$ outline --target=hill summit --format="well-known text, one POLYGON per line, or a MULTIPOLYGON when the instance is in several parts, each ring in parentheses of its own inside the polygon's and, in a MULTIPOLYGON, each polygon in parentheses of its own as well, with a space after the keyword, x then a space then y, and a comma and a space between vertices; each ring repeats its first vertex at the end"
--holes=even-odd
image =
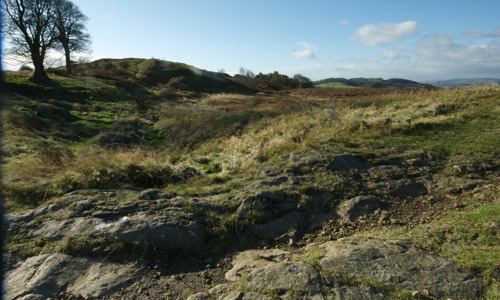
POLYGON ((97 78, 110 81, 111 84, 121 87, 132 89, 139 87, 162 89, 169 88, 180 90, 204 93, 252 93, 254 91, 247 87, 230 80, 230 76, 224 73, 207 71, 183 63, 154 59, 126 58, 124 59, 102 59, 92 62, 78 65, 75 69, 75 73, 85 74, 93 76, 97 78))
POLYGON ((387 80, 380 78, 354 78, 350 79, 340 78, 327 78, 329 79, 320 80, 315 82, 315 85, 319 87, 352 87, 375 88, 385 88, 403 90, 428 90, 433 88, 433 86, 428 84, 424 84, 417 82, 405 79, 396 78, 392 78, 387 80))

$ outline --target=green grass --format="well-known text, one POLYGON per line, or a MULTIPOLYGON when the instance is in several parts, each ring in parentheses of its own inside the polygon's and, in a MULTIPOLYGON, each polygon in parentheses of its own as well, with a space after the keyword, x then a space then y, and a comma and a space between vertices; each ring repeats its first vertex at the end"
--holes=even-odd
POLYGON ((316 85, 316 87, 329 88, 356 88, 356 87, 344 84, 345 83, 337 82, 327 82, 329 83, 324 83, 316 85))

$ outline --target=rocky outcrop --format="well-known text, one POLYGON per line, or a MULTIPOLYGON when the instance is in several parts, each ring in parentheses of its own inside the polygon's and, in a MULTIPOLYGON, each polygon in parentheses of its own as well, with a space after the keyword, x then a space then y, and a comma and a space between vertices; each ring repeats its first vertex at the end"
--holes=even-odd
POLYGON ((100 297, 114 292, 122 288, 140 272, 141 267, 132 263, 124 264, 114 263, 101 258, 90 258, 74 257, 58 253, 35 256, 17 263, 11 271, 7 272, 5 285, 7 293, 6 294, 7 299, 47 299, 62 290, 77 295, 87 295, 93 297, 100 297))
POLYGON ((480 279, 476 278, 471 271, 460 268, 443 258, 439 258, 419 251, 407 243, 400 241, 385 241, 369 239, 345 238, 334 242, 329 242, 323 245, 326 250, 325 256, 320 261, 320 266, 325 270, 332 270, 339 271, 344 274, 371 278, 397 288, 413 291, 427 291, 432 296, 438 298, 478 298, 481 294, 483 286, 480 279))
MULTIPOLYGON (((168 195, 159 190, 93 190, 75 191, 53 200, 52 204, 27 211, 8 214, 5 219, 10 234, 56 242, 70 236, 106 238, 163 250, 192 250, 202 246, 215 236, 212 230, 214 214, 225 214, 237 224, 234 235, 248 235, 261 241, 258 245, 269 245, 277 241, 293 245, 299 236, 328 224, 344 226, 338 230, 346 237, 354 226, 371 218, 380 224, 398 224, 390 208, 400 202, 434 193, 455 193, 475 188, 486 182, 480 172, 493 168, 484 162, 454 162, 450 166, 436 162, 423 155, 406 159, 390 159, 338 153, 324 153, 317 151, 312 153, 294 153, 282 157, 282 166, 263 171, 266 178, 249 184, 235 193, 198 197, 168 195)), ((394 289, 414 291, 434 297, 471 298, 478 297, 482 287, 481 282, 469 271, 458 268, 450 262, 421 252, 404 242, 355 239, 349 238, 318 245, 325 253, 315 264, 287 252, 274 249, 245 251, 233 257, 233 268, 225 274, 226 283, 189 297, 193 299, 270 299, 268 292, 283 299, 387 299, 386 291, 374 285, 352 283, 364 281, 353 279, 366 278, 366 282, 377 282, 394 289)), ((46 297, 60 291, 96 297, 112 293, 132 279, 141 267, 132 265, 113 263, 101 258, 74 257, 58 253, 50 255, 42 255, 8 264, 9 298, 46 297)))
POLYGON ((34 237, 40 237, 47 240, 59 240, 67 236, 78 236, 101 237, 120 240, 131 243, 140 243, 165 249, 191 249, 202 245, 207 239, 204 226, 196 220, 196 216, 188 211, 187 206, 192 205, 198 205, 207 209, 218 210, 217 204, 211 203, 206 204, 199 199, 186 199, 182 198, 160 199, 139 204, 125 203, 118 205, 112 203, 114 196, 108 191, 86 191, 84 192, 75 192, 65 196, 66 199, 61 199, 62 203, 77 200, 66 207, 60 204, 48 206, 20 213, 14 213, 6 215, 6 221, 11 233, 24 234, 34 237), (108 201, 93 199, 101 196, 106 196, 108 201))
POLYGON ((210 297, 220 299, 272 299, 266 296, 271 294, 282 299, 388 299, 390 291, 406 291, 406 295, 420 295, 424 298, 452 299, 463 298, 479 298, 484 287, 480 280, 471 271, 460 268, 449 261, 421 252, 406 242, 393 240, 389 241, 353 238, 345 238, 337 241, 324 243, 302 250, 305 254, 293 255, 288 251, 266 250, 248 250, 233 256, 233 268, 226 273, 226 279, 235 282, 229 292, 226 284, 192 296, 190 299, 210 299, 210 297), (308 250, 322 254, 311 259, 304 259, 308 250))

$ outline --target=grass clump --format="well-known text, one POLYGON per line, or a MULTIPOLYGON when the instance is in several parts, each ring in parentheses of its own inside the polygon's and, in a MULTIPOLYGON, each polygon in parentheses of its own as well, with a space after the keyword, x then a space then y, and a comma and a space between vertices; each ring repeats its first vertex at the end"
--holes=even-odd
POLYGON ((322 275, 330 286, 364 286, 372 288, 388 297, 388 299, 392 299, 396 300, 403 299, 414 299, 412 291, 404 289, 397 288, 391 285, 375 279, 367 277, 356 275, 348 275, 336 270, 322 270, 322 275))
POLYGON ((317 270, 320 271, 321 269, 320 261, 324 256, 326 253, 326 248, 324 247, 317 246, 301 255, 299 259, 302 261, 307 263, 312 266, 317 270))

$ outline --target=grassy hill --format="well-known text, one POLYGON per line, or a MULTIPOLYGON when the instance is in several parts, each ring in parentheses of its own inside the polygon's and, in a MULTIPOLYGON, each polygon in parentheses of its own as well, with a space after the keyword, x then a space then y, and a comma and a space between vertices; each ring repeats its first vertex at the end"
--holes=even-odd
POLYGON ((351 86, 341 82, 326 82, 324 83, 317 84, 314 86, 318 87, 327 88, 354 88, 354 86, 351 86))
POLYGON ((340 78, 329 78, 324 80, 316 81, 314 86, 321 87, 352 87, 375 88, 383 88, 403 90, 423 90, 432 89, 432 86, 427 84, 422 84, 417 82, 404 79, 393 78, 386 80, 379 78, 354 78, 350 79, 340 78))
POLYGON ((429 84, 440 87, 459 87, 468 86, 487 83, 493 83, 500 84, 500 79, 488 78, 467 78, 465 79, 456 79, 437 81, 430 82, 429 84))
MULTIPOLYGON (((372 237, 403 238, 434 254, 444 256, 484 277, 488 287, 485 295, 493 299, 500 294, 497 265, 490 263, 500 256, 500 242, 498 232, 484 224, 499 222, 498 216, 487 211, 498 211, 498 171, 499 161, 500 87, 496 85, 481 85, 466 89, 422 90, 416 93, 376 93, 374 89, 360 89, 363 93, 349 93, 332 103, 332 95, 318 88, 270 94, 256 93, 227 79, 227 75, 200 70, 184 64, 155 60, 126 59, 122 60, 101 60, 76 67, 74 76, 66 76, 57 69, 48 73, 54 83, 47 86, 28 82, 29 73, 7 71, 4 75, 7 88, 8 104, 1 114, 4 122, 2 190, 8 212, 23 211, 63 201, 61 196, 71 192, 89 189, 140 190, 155 188, 170 196, 210 198, 222 194, 230 195, 220 202, 221 211, 194 211, 208 220, 213 241, 204 251, 229 245, 238 229, 266 216, 248 214, 248 219, 241 221, 234 212, 239 206, 238 191, 250 184, 269 177, 279 168, 290 175, 316 171, 306 162, 297 168, 292 159, 310 153, 351 153, 380 165, 409 161, 408 173, 386 175, 409 181, 416 174, 410 171, 422 168, 433 175, 450 175, 472 179, 460 166, 464 160, 488 176, 488 194, 470 192, 470 196, 439 194, 428 201, 444 201, 451 213, 417 226, 413 223, 388 231, 384 229, 367 234, 372 237), (450 199, 462 199, 455 207, 450 199)), ((327 194, 336 195, 339 189, 348 194, 359 189, 343 187, 343 176, 325 172, 319 182, 302 178, 293 194, 304 207, 327 194)), ((23 255, 67 249, 54 242, 14 234, 7 242, 7 252, 23 255)), ((365 82, 407 86, 412 85, 404 80, 365 80, 365 82)), ((356 173, 356 185, 361 189, 370 174, 356 173)), ((118 193, 121 202, 139 203, 143 200, 118 193)), ((77 243, 70 251, 79 252, 77 243)))

